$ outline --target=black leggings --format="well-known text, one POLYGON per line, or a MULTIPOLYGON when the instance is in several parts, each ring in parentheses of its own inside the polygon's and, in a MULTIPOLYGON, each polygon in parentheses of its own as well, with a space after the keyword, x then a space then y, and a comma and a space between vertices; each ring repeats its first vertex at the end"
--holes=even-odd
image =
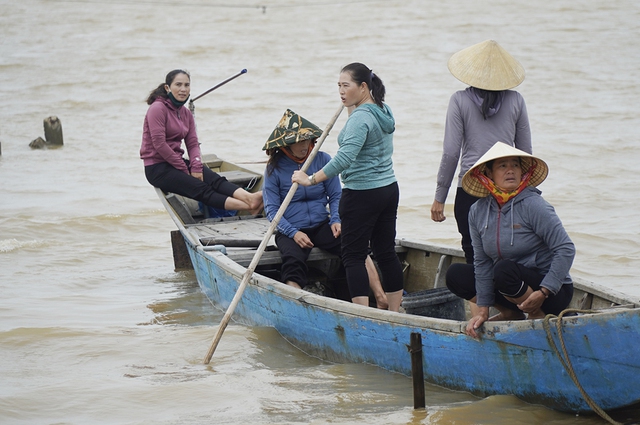
POLYGON ((339 207, 339 211, 342 223, 342 257, 351 297, 369 296, 369 280, 365 265, 365 261, 370 247, 380 270, 382 283, 385 292, 395 292, 403 289, 403 280, 402 267, 395 251, 396 221, 399 198, 399 189, 396 182, 388 186, 367 190, 355 190, 343 189, 339 207))
POLYGON ((459 186, 457 189, 454 205, 454 214, 459 232, 462 237, 461 245, 464 252, 467 264, 473 264, 473 259, 474 257, 468 219, 469 211, 471 207, 479 198, 471 195, 466 192, 459 186))
MULTIPOLYGON (((494 266, 494 283, 495 303, 515 311, 521 311, 517 306, 504 297, 517 298, 522 296, 530 286, 534 291, 540 289, 540 284, 545 276, 540 274, 536 271, 509 260, 500 260, 494 266)), ((446 275, 446 283, 450 291, 462 298, 469 300, 476 296, 474 266, 469 264, 455 263, 450 266, 446 275)), ((557 315, 569 305, 573 295, 573 284, 564 284, 557 294, 549 296, 543 303, 541 308, 545 313, 557 315)))
MULTIPOLYGON (((308 267, 306 263, 312 248, 302 248, 296 243, 294 239, 280 233, 276 233, 275 238, 276 244, 281 254, 282 262, 281 270, 283 282, 291 281, 296 282, 302 289, 307 283, 308 267)), ((335 238, 331 229, 328 220, 314 228, 299 229, 303 232, 310 238, 314 246, 325 250, 337 256, 341 256, 341 237, 335 238)))
MULTIPOLYGON (((149 183, 153 186, 159 188, 165 192, 169 192, 190 198, 201 202, 214 208, 223 209, 226 201, 228 197, 233 197, 233 193, 240 187, 232 183, 228 182, 226 178, 219 175, 205 166, 203 169, 203 182, 198 179, 177 169, 168 163, 164 162, 145 167, 145 175, 149 183)), ((184 160, 189 169, 189 160, 184 160)))

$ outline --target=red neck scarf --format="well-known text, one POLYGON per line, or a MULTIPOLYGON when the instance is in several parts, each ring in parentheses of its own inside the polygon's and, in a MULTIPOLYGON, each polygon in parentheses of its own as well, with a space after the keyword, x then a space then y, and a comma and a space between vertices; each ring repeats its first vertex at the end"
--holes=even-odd
POLYGON ((295 162, 300 164, 304 163, 309 156, 313 149, 315 145, 315 141, 309 144, 309 148, 307 154, 302 158, 298 158, 293 155, 289 147, 287 146, 281 148, 281 151, 289 158, 295 162))
POLYGON ((479 167, 475 168, 472 175, 477 178, 480 183, 485 187, 496 200, 501 207, 524 190, 527 186, 537 166, 537 162, 533 161, 532 165, 527 172, 523 175, 520 183, 515 190, 507 192, 498 186, 489 178, 484 174, 479 171, 479 167))

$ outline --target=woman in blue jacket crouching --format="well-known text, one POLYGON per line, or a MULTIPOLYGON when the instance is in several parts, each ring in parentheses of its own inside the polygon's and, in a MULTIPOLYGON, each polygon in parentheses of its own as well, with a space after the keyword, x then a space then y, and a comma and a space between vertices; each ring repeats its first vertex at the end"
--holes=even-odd
MULTIPOLYGON (((282 258, 282 281, 291 286, 304 289, 307 285, 308 268, 306 261, 313 247, 321 248, 341 258, 341 222, 338 210, 341 194, 341 186, 338 176, 318 184, 306 187, 299 186, 278 224, 275 239, 282 258)), ((317 139, 323 133, 317 126, 290 110, 287 110, 263 148, 270 157, 265 172, 263 191, 264 208, 269 220, 273 220, 292 186, 292 173, 300 169, 311 153, 317 139)), ((371 288, 375 295, 378 308, 387 308, 386 297, 381 285, 379 277, 371 258, 367 258, 366 265, 371 288)), ((324 167, 331 159, 330 155, 319 151, 308 168, 308 173, 314 173, 324 167)))

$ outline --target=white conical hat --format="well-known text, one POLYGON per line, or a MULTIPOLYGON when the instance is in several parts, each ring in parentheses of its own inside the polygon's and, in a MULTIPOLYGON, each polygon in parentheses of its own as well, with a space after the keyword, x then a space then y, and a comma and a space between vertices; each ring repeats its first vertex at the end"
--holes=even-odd
POLYGON ((495 40, 488 40, 464 49, 454 54, 448 61, 448 67, 453 76, 464 83, 477 88, 493 91, 507 90, 517 86, 526 78, 523 66, 507 52, 495 40))
POLYGON ((548 166, 544 161, 523 151, 502 142, 498 142, 492 146, 465 174, 462 180, 462 188, 471 195, 477 197, 485 197, 489 195, 488 189, 481 184, 477 177, 473 175, 473 170, 478 168, 481 173, 485 173, 486 165, 487 162, 501 158, 515 156, 521 157, 522 169, 523 173, 529 171, 535 160, 537 164, 532 176, 528 182, 528 186, 536 187, 545 180, 548 174, 548 166))

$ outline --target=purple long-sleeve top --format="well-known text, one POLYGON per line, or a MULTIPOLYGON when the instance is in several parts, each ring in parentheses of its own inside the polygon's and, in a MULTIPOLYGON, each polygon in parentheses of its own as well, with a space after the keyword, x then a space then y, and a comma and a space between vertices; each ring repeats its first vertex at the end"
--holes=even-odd
POLYGON ((201 154, 193 116, 185 106, 177 107, 167 98, 158 97, 150 106, 144 119, 142 142, 140 154, 145 166, 152 165, 163 162, 167 162, 175 168, 188 174, 192 172, 198 173, 202 172, 203 166, 201 160, 201 154), (184 139, 190 162, 191 171, 188 169, 183 159, 184 151, 181 146, 184 139))
POLYGON ((477 98, 471 88, 464 90, 458 91, 451 96, 446 117, 443 152, 437 178, 437 186, 435 194, 435 201, 445 203, 459 160, 460 161, 459 186, 464 175, 476 162, 483 155, 498 141, 506 143, 528 153, 532 154, 531 134, 526 106, 524 99, 517 91, 505 90, 498 111, 484 120, 477 98))

